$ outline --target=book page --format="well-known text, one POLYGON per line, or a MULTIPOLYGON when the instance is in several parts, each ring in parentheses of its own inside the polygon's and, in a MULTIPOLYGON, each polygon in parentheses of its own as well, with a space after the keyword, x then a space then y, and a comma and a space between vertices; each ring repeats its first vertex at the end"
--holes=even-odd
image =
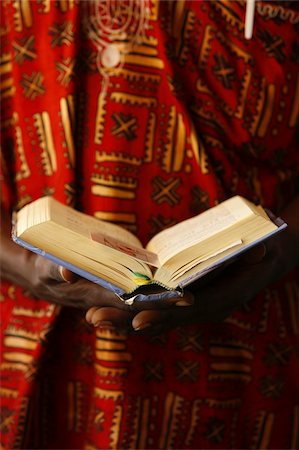
POLYGON ((108 236, 102 233, 96 232, 91 232, 91 236, 92 240, 126 254, 127 255, 131 256, 136 259, 146 263, 155 267, 159 267, 159 261, 157 255, 149 251, 139 247, 137 247, 127 242, 121 241, 110 236, 108 236))
POLYGON ((93 217, 63 205, 51 198, 51 219, 55 221, 55 222, 80 234, 91 238, 91 233, 100 233, 116 239, 134 247, 142 248, 142 245, 138 238, 125 229, 117 225, 97 219, 93 217))
POLYGON ((150 240, 146 248, 152 252, 158 254, 161 265, 177 254, 202 241, 233 225, 247 216, 252 216, 253 214, 241 197, 234 197, 195 217, 182 222, 161 232, 150 240))

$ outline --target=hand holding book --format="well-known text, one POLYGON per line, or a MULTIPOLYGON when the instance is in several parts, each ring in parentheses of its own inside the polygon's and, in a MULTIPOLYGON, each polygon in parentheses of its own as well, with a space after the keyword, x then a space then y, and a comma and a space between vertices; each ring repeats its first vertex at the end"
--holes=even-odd
POLYGON ((173 307, 182 303, 180 302, 168 303, 168 309, 164 303, 158 305, 144 304, 135 306, 136 311, 117 311, 112 308, 91 308, 86 315, 88 322, 94 325, 99 326, 107 320, 117 328, 125 328, 155 333, 179 326, 189 324, 221 321, 229 316, 234 310, 238 309, 251 300, 264 288, 273 282, 277 281, 289 272, 299 266, 299 196, 283 211, 283 217, 288 223, 287 230, 272 237, 266 242, 254 247, 243 254, 233 263, 220 272, 210 283, 200 287, 194 282, 190 287, 190 295, 185 296, 185 308, 173 307))
POLYGON ((231 260, 241 253, 284 228, 286 224, 279 219, 271 220, 264 210, 243 198, 236 196, 195 217, 184 221, 159 233, 150 240, 145 249, 133 234, 115 225, 101 221, 59 203, 51 197, 44 197, 24 207, 17 213, 15 229, 13 236, 15 242, 34 252, 42 255, 86 278, 114 292, 127 303, 133 303, 136 298, 155 301, 165 297, 174 297, 182 294, 185 287, 231 260))
MULTIPOLYGON (((298 225, 293 224, 294 218, 299 216, 295 214, 298 209, 298 203, 291 210, 290 214, 284 216, 290 224, 286 233, 279 233, 267 241, 268 252, 263 260, 255 264, 239 264, 240 258, 219 273, 212 282, 198 289, 196 282, 191 283, 185 291, 184 297, 173 296, 157 302, 146 301, 150 296, 142 302, 135 302, 133 306, 129 307, 112 292, 82 278, 77 278, 73 283, 63 283, 61 278, 55 281, 45 277, 46 270, 41 266, 51 264, 51 261, 33 253, 26 251, 26 263, 28 266, 28 260, 35 260, 29 272, 36 271, 36 278, 52 285, 47 294, 37 295, 59 304, 65 304, 69 306, 77 306, 84 309, 90 308, 87 314, 88 320, 94 324, 110 322, 113 326, 141 329, 146 325, 152 324, 152 327, 168 327, 201 321, 220 320, 245 301, 253 296, 266 284, 278 278, 283 272, 291 269, 298 261, 298 254, 296 244, 299 238, 298 225), (182 305, 190 304, 189 308, 173 308, 175 304, 182 305)), ((59 270, 50 268, 47 273, 57 274, 59 270)), ((19 246, 19 251, 23 250, 19 246)))

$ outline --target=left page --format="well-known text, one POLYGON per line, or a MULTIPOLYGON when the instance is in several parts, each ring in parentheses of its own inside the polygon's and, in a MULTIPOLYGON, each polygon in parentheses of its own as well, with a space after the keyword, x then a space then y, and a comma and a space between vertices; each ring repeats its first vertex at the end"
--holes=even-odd
POLYGON ((51 197, 43 197, 22 208, 18 213, 17 235, 21 235, 26 229, 31 227, 36 224, 51 220, 69 230, 91 239, 93 241, 114 249, 157 268, 159 265, 157 255, 144 249, 139 239, 130 232, 119 226, 108 222, 102 221, 64 205, 51 197))

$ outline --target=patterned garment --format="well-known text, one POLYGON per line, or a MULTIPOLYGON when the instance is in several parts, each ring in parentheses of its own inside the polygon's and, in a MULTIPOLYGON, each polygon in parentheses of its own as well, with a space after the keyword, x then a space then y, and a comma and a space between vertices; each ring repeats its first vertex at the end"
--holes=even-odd
MULTIPOLYGON (((245 3, 241 1, 170 1, 146 0, 139 6, 126 0, 118 0, 119 27, 132 21, 125 32, 106 32, 103 11, 114 2, 104 0, 96 4, 75 0, 2 0, 2 20, 1 88, 2 104, 2 202, 8 208, 18 208, 41 196, 51 194, 61 201, 102 219, 119 224, 133 232, 145 243, 161 229, 200 212, 233 195, 240 194, 267 207, 277 213, 299 192, 298 111, 299 99, 298 44, 299 3, 295 1, 260 2, 256 4, 254 38, 249 41, 244 40, 245 3), (92 19, 90 5, 100 14, 92 19), (103 45, 101 56, 96 45, 103 45)), ((92 328, 85 322, 84 313, 30 298, 29 293, 3 280, 1 288, 1 449, 100 449, 299 448, 299 316, 299 288, 297 272, 270 286, 253 301, 221 323, 187 326, 152 338, 92 328)))

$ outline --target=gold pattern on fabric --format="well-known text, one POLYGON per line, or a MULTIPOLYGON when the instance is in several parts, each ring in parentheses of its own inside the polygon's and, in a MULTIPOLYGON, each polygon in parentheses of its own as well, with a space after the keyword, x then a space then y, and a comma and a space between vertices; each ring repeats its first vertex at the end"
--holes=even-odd
POLYGON ((94 366, 97 374, 101 377, 104 378, 109 377, 111 383, 115 382, 116 383, 120 382, 119 381, 119 377, 125 377, 127 374, 128 370, 127 368, 106 366, 102 365, 103 364, 96 363, 94 366), (115 381, 113 380, 116 379, 115 381))
POLYGON ((32 25, 32 13, 31 9, 32 5, 30 1, 31 0, 13 0, 12 4, 15 10, 14 17, 14 22, 15 30, 19 32, 21 32, 22 31, 24 27, 29 29, 32 25))
POLYGON ((112 425, 110 431, 110 448, 113 449, 117 450, 118 448, 119 436, 121 428, 121 423, 123 414, 123 410, 122 406, 116 404, 115 409, 113 414, 112 425))
POLYGON ((35 350, 37 346, 37 342, 34 342, 27 339, 18 337, 10 336, 6 336, 4 339, 4 344, 9 347, 14 347, 22 349, 33 350, 35 350))
POLYGON ((84 399, 85 392, 83 383, 78 381, 74 382, 73 381, 68 383, 67 389, 68 407, 68 430, 71 431, 71 430, 79 433, 83 431, 86 414, 84 410, 86 406, 84 399))
POLYGON ((159 448, 173 448, 173 442, 178 431, 180 426, 180 413, 183 402, 183 398, 179 396, 172 392, 169 392, 165 399, 164 407, 163 418, 160 436, 159 441, 159 448))
POLYGON ((8 97, 11 97, 15 95, 16 87, 15 87, 13 78, 11 73, 12 71, 12 56, 10 52, 6 52, 8 53, 4 53, 1 55, 0 64, 0 70, 1 78, 0 83, 1 93, 1 97, 4 99, 8 97))
POLYGON ((1 55, 0 62, 0 73, 2 77, 5 74, 12 72, 13 65, 12 64, 12 58, 11 53, 7 52, 9 53, 4 53, 1 55))
POLYGON ((101 220, 105 220, 111 222, 111 221, 119 223, 121 223, 129 225, 134 225, 136 222, 136 214, 132 213, 132 214, 128 213, 124 213, 120 212, 120 213, 115 212, 115 213, 100 211, 98 211, 94 213, 95 217, 101 220))
POLYGON ((31 172, 26 158, 25 151, 23 143, 23 139, 22 130, 20 126, 15 126, 16 142, 16 149, 19 155, 20 163, 20 167, 18 173, 17 171, 16 179, 17 181, 22 179, 25 178, 29 178, 31 174, 31 172))
POLYGON ((141 84, 143 82, 148 83, 159 84, 159 83, 161 79, 161 75, 148 73, 140 73, 135 70, 123 68, 121 74, 122 77, 127 80, 133 82, 141 84))
POLYGON ((18 123, 19 119, 18 113, 14 112, 13 112, 12 116, 6 119, 1 121, 1 129, 5 129, 11 127, 13 127, 18 123))
POLYGON ((62 25, 58 24, 49 28, 49 33, 52 37, 52 41, 51 43, 52 47, 60 46, 64 44, 68 46, 72 45, 71 44, 74 40, 74 35, 73 26, 71 22, 66 21, 62 25))
POLYGON ((114 390, 105 388, 95 387, 94 390, 94 395, 96 398, 105 399, 111 399, 115 401, 123 399, 124 395, 124 392, 119 390, 114 390))
POLYGON ((50 119, 48 112, 44 111, 40 114, 34 114, 33 118, 39 142, 40 147, 42 150, 41 154, 42 166, 45 175, 50 176, 57 171, 57 162, 56 151, 54 146, 54 142, 51 124, 50 119))
POLYGON ((136 105, 142 106, 153 107, 157 105, 157 101, 156 98, 152 97, 146 97, 132 94, 128 94, 124 92, 118 92, 114 91, 111 95, 111 100, 115 101, 117 103, 136 105))
POLYGON ((209 353, 213 358, 210 363, 210 367, 209 380, 213 381, 216 380, 228 381, 233 380, 246 383, 250 382, 252 378, 251 371, 251 362, 253 359, 254 354, 253 349, 240 342, 231 340, 226 342, 225 341, 219 342, 215 341, 210 344, 209 353))
POLYGON ((192 404, 190 414, 190 420, 187 431, 185 440, 185 444, 187 447, 192 445, 195 433, 198 428, 200 420, 200 406, 201 402, 200 399, 192 400, 192 404))
POLYGON ((61 120, 64 132, 66 146, 68 153, 70 163, 73 168, 75 164, 75 148, 73 139, 74 119, 74 111, 73 96, 70 95, 66 98, 61 98, 60 103, 61 120))
POLYGON ((37 57, 36 50, 35 52, 34 47, 35 41, 34 36, 29 36, 24 42, 15 40, 13 43, 13 47, 15 52, 14 60, 19 64, 24 64, 22 63, 26 60, 30 60, 29 61, 36 59, 37 57))
POLYGON ((207 174, 209 172, 208 165, 208 160, 207 153, 204 146, 202 141, 198 136, 196 132, 193 124, 191 124, 190 140, 193 153, 196 160, 203 174, 207 174))
POLYGON ((134 199, 136 195, 135 190, 137 181, 132 178, 124 178, 110 175, 108 179, 104 177, 99 175, 100 176, 93 176, 91 180, 94 184, 92 185, 91 192, 95 195, 99 195, 99 196, 116 198, 123 199, 134 199))
POLYGON ((133 356, 127 350, 126 336, 118 333, 114 333, 109 330, 97 330, 96 335, 96 350, 95 355, 97 360, 106 361, 116 362, 131 361, 133 356))
POLYGON ((70 57, 66 57, 68 58, 64 58, 60 61, 56 62, 56 67, 59 74, 57 77, 57 81, 63 86, 66 87, 71 81, 74 78, 75 74, 75 63, 76 63, 75 59, 74 59, 70 57))
POLYGON ((152 197, 154 201, 158 204, 164 203, 165 202, 172 206, 177 205, 180 201, 180 197, 177 191, 181 184, 181 178, 172 177, 167 180, 164 180, 160 177, 155 177, 153 180, 153 190, 152 197))
POLYGON ((44 79, 44 75, 40 72, 32 72, 30 75, 25 73, 24 73, 22 77, 21 84, 23 88, 23 95, 27 98, 31 100, 35 100, 36 98, 45 94, 45 88, 43 84, 44 79))
POLYGON ((0 397, 5 398, 17 398, 18 396, 18 391, 16 389, 12 389, 4 387, 0 387, 0 397))
POLYGON ((15 362, 21 364, 27 364, 31 363, 33 359, 33 355, 27 354, 28 353, 16 352, 4 352, 3 355, 4 360, 8 362, 15 362))
POLYGON ((255 425, 255 430, 253 436, 253 443, 251 448, 256 449, 264 449, 268 448, 270 437, 271 439, 271 433, 273 429, 274 421, 274 413, 270 413, 262 410, 258 413, 255 425))
POLYGON ((168 173, 173 172, 179 172, 182 168, 184 160, 185 155, 186 143, 186 129, 183 120, 182 114, 176 112, 176 108, 174 106, 170 109, 168 122, 167 127, 167 142, 164 147, 163 165, 163 169, 168 173), (173 145, 175 141, 176 145, 173 145))
POLYGON ((68 10, 72 10, 74 7, 78 2, 78 0, 58 0, 57 3, 58 8, 64 13, 66 13, 68 10))
POLYGON ((27 308, 20 306, 14 306, 13 309, 13 315, 18 316, 24 316, 33 318, 37 318, 50 317, 53 313, 56 308, 55 305, 50 305, 44 308, 34 309, 27 308))
POLYGON ((266 87, 265 96, 265 102, 263 106, 263 113, 261 117, 260 116, 260 121, 258 129, 258 133, 257 133, 259 137, 264 137, 267 131, 272 115, 274 104, 275 93, 275 89, 276 89, 274 84, 270 84, 266 87))
POLYGON ((252 61, 252 55, 247 52, 239 46, 233 42, 225 35, 221 32, 219 31, 213 30, 213 35, 217 38, 218 38, 221 43, 230 50, 231 54, 236 56, 239 58, 243 59, 246 64, 250 64, 252 61))
POLYGON ((235 12, 231 6, 231 1, 229 0, 219 0, 219 1, 211 3, 212 7, 216 9, 215 10, 220 12, 222 16, 232 27, 237 27, 241 33, 244 29, 244 22, 235 12))

